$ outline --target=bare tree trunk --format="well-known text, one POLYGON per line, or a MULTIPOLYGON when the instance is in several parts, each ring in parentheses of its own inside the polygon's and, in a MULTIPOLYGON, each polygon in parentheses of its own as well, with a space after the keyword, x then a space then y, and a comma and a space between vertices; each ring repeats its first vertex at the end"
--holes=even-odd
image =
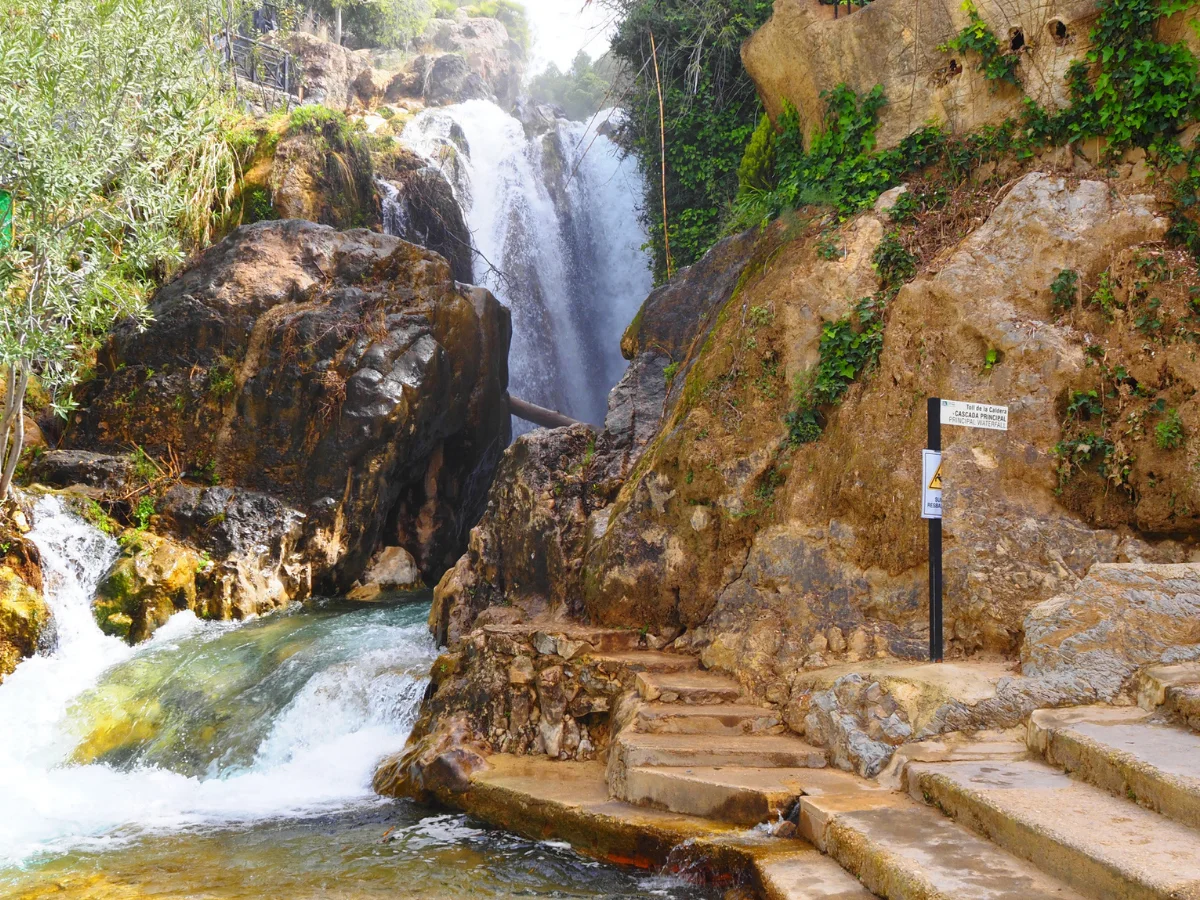
POLYGON ((0 475, 0 499, 7 499, 10 493, 12 480, 24 447, 24 426, 23 403, 30 376, 29 362, 23 361, 18 365, 9 365, 9 387, 6 393, 6 405, 4 418, 0 425, 0 447, 3 451, 4 462, 2 475, 0 475))
POLYGON ((342 42, 342 9, 340 6, 335 9, 335 43, 340 46, 342 42))
POLYGON ((654 34, 650 30, 650 37, 659 108, 660 130, 660 149, 663 229, 663 234, 665 253, 665 262, 668 280, 674 276, 674 266, 670 246, 666 179, 667 175, 665 153, 665 113, 662 87, 657 57, 657 48, 654 34))

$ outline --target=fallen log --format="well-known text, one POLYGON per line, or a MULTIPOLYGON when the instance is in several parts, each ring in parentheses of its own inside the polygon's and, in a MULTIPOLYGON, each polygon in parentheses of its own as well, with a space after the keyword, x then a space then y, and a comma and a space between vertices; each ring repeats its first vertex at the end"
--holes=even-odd
POLYGON ((537 425, 548 428, 565 427, 581 423, 577 420, 569 417, 559 412, 533 404, 510 395, 508 401, 510 412, 514 416, 537 425))

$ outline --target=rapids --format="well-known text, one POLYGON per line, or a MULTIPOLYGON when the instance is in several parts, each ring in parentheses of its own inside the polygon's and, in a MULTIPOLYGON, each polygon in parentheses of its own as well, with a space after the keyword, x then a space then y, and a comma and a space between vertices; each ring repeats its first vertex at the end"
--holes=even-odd
POLYGON ((148 642, 133 648, 102 634, 91 617, 90 600, 118 550, 115 542, 66 510, 57 498, 38 501, 31 536, 42 552, 47 600, 57 625, 54 645, 21 665, 0 687, 0 896, 104 898, 414 897, 435 898, 538 896, 613 898, 698 896, 680 881, 631 873, 579 857, 564 846, 534 843, 478 826, 463 816, 442 814, 374 796, 369 781, 380 758, 401 749, 415 719, 436 649, 427 632, 428 595, 374 606, 322 601, 243 623, 203 623, 190 613, 179 613, 148 642))
MULTIPOLYGON (((487 100, 476 100, 421 112, 404 129, 401 141, 439 167, 450 182, 474 239, 476 280, 491 289, 513 314, 513 342, 509 361, 512 394, 598 425, 604 421, 607 395, 623 373, 626 364, 620 353, 620 337, 653 285, 637 203, 641 191, 636 162, 597 130, 613 113, 601 113, 589 124, 559 120, 544 133, 530 137, 521 122, 487 100)), ((384 220, 388 232, 402 234, 405 226, 402 198, 385 195, 384 220)))

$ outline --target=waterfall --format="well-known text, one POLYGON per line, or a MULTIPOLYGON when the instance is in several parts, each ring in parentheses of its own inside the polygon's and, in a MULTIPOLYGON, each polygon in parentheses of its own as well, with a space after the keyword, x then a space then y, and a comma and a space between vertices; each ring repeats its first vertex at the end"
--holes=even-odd
POLYGON ((148 641, 134 648, 101 633, 90 612, 97 585, 116 557, 117 543, 67 511, 57 498, 39 500, 30 537, 42 552, 45 593, 58 634, 53 650, 22 662, 0 687, 0 795, 16 814, 0 817, 0 868, 50 853, 158 832, 325 812, 378 802, 369 783, 380 758, 401 748, 415 720, 435 650, 424 623, 423 604, 330 610, 296 609, 246 623, 202 623, 190 611, 177 614, 148 641))
POLYGON ((559 119, 542 133, 529 136, 521 122, 489 101, 473 100, 462 104, 423 111, 404 128, 403 142, 438 166, 451 184, 474 239, 476 280, 491 289, 513 314, 513 342, 510 357, 510 386, 514 395, 599 425, 605 417, 607 393, 620 379, 626 364, 620 353, 620 337, 652 286, 648 257, 641 248, 647 239, 635 205, 642 192, 635 162, 593 126, 559 119))

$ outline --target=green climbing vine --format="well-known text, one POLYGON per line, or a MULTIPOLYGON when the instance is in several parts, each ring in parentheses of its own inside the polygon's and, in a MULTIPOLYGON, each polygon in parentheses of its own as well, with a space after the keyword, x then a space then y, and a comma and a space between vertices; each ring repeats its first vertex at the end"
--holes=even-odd
POLYGON ((965 0, 961 7, 969 16, 969 24, 961 30, 957 36, 938 48, 942 52, 957 52, 963 54, 973 54, 980 58, 978 69, 994 86, 1003 82, 1019 88, 1023 85, 1017 70, 1021 59, 1017 54, 1005 51, 995 34, 979 14, 973 0, 965 0))

